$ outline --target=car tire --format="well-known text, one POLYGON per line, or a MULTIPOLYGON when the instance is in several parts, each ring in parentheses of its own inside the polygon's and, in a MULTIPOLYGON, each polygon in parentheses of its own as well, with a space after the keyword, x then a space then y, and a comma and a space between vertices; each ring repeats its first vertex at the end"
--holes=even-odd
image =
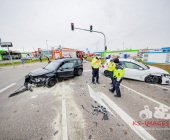
POLYGON ((106 77, 110 77, 110 74, 108 70, 106 70, 105 69, 104 74, 106 77))
POLYGON ((46 80, 46 87, 50 88, 56 84, 57 82, 58 81, 54 78, 50 78, 46 80))
POLYGON ((160 76, 158 79, 158 84, 162 84, 162 78, 160 76))
POLYGON ((81 76, 83 71, 81 70, 83 69, 78 69, 77 74, 79 76, 81 76))
POLYGON ((146 84, 147 83, 154 84, 158 83, 158 77, 153 75, 148 75, 145 79, 146 84))

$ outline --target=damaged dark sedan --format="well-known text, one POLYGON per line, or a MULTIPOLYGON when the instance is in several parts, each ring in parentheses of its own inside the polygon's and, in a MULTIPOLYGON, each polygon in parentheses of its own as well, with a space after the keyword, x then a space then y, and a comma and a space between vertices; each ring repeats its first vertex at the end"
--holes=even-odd
POLYGON ((50 63, 44 67, 42 68, 40 68, 30 72, 26 77, 25 80, 25 82, 27 82, 31 84, 33 84, 37 86, 42 86, 44 85, 50 88, 50 87, 54 86, 57 82, 63 80, 63 79, 67 79, 72 78, 77 75, 80 76, 82 75, 83 70, 83 66, 82 61, 78 58, 70 58, 66 59, 62 59, 54 60, 50 63))

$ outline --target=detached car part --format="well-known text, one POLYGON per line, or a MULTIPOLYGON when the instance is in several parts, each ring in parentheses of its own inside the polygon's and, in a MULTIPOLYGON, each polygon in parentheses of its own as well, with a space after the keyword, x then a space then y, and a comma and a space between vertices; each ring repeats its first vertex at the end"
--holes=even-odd
POLYGON ((103 118, 104 120, 108 120, 107 111, 105 107, 100 105, 97 106, 93 108, 95 113, 96 110, 97 112, 97 116, 99 112, 100 112, 104 113, 103 118))
POLYGON ((25 81, 23 86, 22 86, 17 90, 13 93, 9 95, 9 98, 24 92, 28 90, 30 90, 32 92, 33 91, 31 87, 32 86, 28 86, 29 80, 30 82, 30 78, 27 74, 25 77, 25 81), (25 88, 22 88, 23 87, 25 88))

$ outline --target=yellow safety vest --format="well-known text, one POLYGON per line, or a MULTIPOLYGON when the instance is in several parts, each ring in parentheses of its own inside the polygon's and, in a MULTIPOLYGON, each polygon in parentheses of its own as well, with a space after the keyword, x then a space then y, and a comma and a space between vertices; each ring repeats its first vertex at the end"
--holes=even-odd
POLYGON ((125 68, 125 66, 123 70, 121 69, 115 69, 114 72, 113 77, 116 77, 118 82, 119 81, 120 81, 123 76, 124 76, 125 68))
POLYGON ((99 68, 99 67, 101 64, 101 60, 99 60, 95 58, 93 58, 92 63, 92 67, 95 68, 99 68))
POLYGON ((109 62, 108 67, 108 69, 106 70, 110 71, 114 71, 115 67, 116 67, 114 63, 115 62, 109 62))

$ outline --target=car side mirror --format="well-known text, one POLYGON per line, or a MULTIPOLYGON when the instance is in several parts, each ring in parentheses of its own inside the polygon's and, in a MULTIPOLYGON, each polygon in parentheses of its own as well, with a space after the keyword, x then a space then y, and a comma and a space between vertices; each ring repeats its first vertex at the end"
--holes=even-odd
POLYGON ((59 70, 62 71, 64 70, 60 67, 59 70))
POLYGON ((143 70, 144 69, 140 67, 139 70, 143 70))

